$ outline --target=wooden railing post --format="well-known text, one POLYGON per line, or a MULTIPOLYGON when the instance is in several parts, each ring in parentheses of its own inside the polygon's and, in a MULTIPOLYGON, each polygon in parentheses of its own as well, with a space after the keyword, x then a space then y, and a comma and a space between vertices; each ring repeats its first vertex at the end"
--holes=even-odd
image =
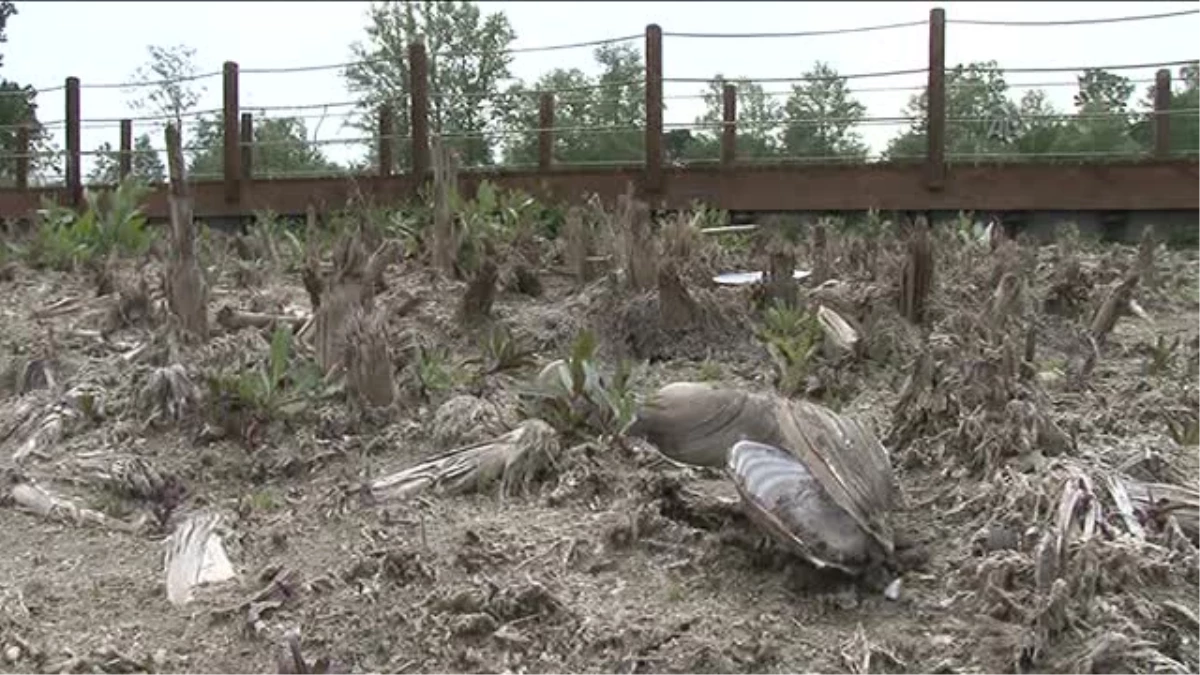
POLYGON ((227 204, 236 204, 240 202, 242 177, 241 173, 239 87, 239 71, 237 62, 226 61, 223 68, 223 151, 225 199, 227 204))
POLYGON ((554 135, 555 101, 553 92, 542 92, 540 96, 539 109, 538 160, 539 170, 544 171, 548 170, 552 167, 554 151, 554 135))
POLYGON ((1159 69, 1156 74, 1154 97, 1154 157, 1162 159, 1168 158, 1171 154, 1170 121, 1171 113, 1171 74, 1169 69, 1159 69))
POLYGON ((79 79, 75 77, 68 77, 65 82, 66 120, 66 162, 65 173, 67 192, 70 207, 79 208, 83 202, 83 191, 81 165, 81 116, 80 83, 79 79))
POLYGON ((118 161, 118 181, 123 181, 132 174, 132 161, 133 140, 132 127, 132 120, 128 119, 121 119, 120 124, 119 154, 118 161))
POLYGON ((242 176, 247 183, 252 179, 253 171, 254 127, 252 113, 247 112, 241 114, 239 135, 240 141, 241 165, 241 172, 242 176))
POLYGON ((380 107, 379 114, 379 139, 377 172, 380 177, 388 177, 392 175, 395 161, 394 156, 395 135, 393 110, 390 105, 385 104, 380 107))
POLYGON ((24 120, 17 129, 15 165, 14 170, 14 179, 16 190, 27 191, 30 162, 30 125, 24 120))
POLYGON ((736 129, 737 113, 737 90, 735 85, 727 83, 723 88, 723 125, 720 157, 722 166, 729 167, 736 162, 736 141, 737 133, 736 129))
POLYGON ((412 171, 418 183, 423 179, 430 169, 429 118, 429 78, 427 53, 423 42, 414 42, 409 45, 410 83, 410 126, 412 149, 412 171))
POLYGON ((946 109, 945 82, 945 11, 940 8, 935 8, 930 11, 929 32, 929 53, 927 95, 927 137, 928 145, 926 163, 926 185, 928 190, 940 190, 944 188, 946 171, 945 156, 946 137, 945 133, 946 109))
POLYGON ((663 172, 663 84, 662 77, 663 69, 662 34, 661 27, 656 24, 649 24, 645 30, 645 65, 646 69, 645 82, 646 123, 645 134, 645 190, 651 194, 658 194, 662 192, 663 172))

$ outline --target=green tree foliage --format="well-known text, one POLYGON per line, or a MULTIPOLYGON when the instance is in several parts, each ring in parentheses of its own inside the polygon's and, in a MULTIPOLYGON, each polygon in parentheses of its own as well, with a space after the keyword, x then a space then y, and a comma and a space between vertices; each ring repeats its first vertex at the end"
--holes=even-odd
MULTIPOLYGON (((131 161, 131 175, 146 183, 163 183, 166 179, 166 169, 158 151, 154 148, 149 134, 143 134, 134 139, 131 161)), ((120 152, 113 149, 110 143, 106 142, 99 147, 95 165, 87 177, 90 184, 115 184, 120 181, 119 168, 120 152)))
MULTIPOLYGON (((742 77, 732 81, 737 91, 737 156, 750 159, 786 156, 794 158, 866 157, 867 149, 855 127, 865 117, 866 107, 854 98, 846 80, 826 64, 818 62, 804 75, 804 81, 793 86, 787 98, 782 104, 759 85, 742 77)), ((668 157, 673 160, 716 159, 719 155, 720 123, 723 119, 723 90, 727 80, 719 73, 707 85, 702 94, 706 110, 695 122, 705 130, 696 133, 679 131, 668 132, 665 145, 668 157)))
MULTIPOLYGON (((308 140, 308 129, 303 119, 292 117, 268 118, 264 115, 255 119, 253 138, 254 142, 251 158, 253 176, 258 177, 271 177, 329 175, 340 173, 342 169, 335 163, 327 159, 321 150, 308 140)), ((195 135, 194 151, 189 162, 189 174, 202 179, 210 179, 222 176, 224 156, 222 122, 218 116, 203 116, 198 119, 195 135)))
MULTIPOLYGON (((1018 123, 1018 107, 1008 98, 1008 86, 1003 73, 994 60, 955 66, 946 72, 946 152, 948 156, 986 155, 1005 151, 1013 139, 1015 129, 1018 123)), ((925 156, 928 142, 925 130, 928 106, 927 92, 912 96, 904 110, 904 115, 913 119, 910 128, 890 141, 886 153, 889 158, 906 159, 925 156)))
MULTIPOLYGON (((466 138, 447 138, 467 166, 492 164, 492 144, 485 135, 504 117, 504 107, 497 102, 501 81, 510 77, 509 68, 512 57, 505 52, 515 37, 505 14, 498 12, 485 15, 470 1, 388 0, 370 6, 365 41, 351 45, 354 62, 343 73, 351 91, 358 97, 361 117, 354 125, 370 136, 378 135, 378 111, 384 103, 392 106, 398 136, 405 136, 410 128, 410 90, 408 44, 424 39, 429 60, 430 102, 430 127, 433 134, 474 134, 466 138)), ((397 169, 411 167, 411 145, 401 141, 396 144, 397 169)))
POLYGON ((638 162, 644 157, 645 100, 641 79, 645 70, 638 48, 629 45, 603 45, 595 50, 594 57, 601 69, 599 76, 590 77, 578 69, 556 69, 545 74, 531 87, 523 83, 512 84, 504 94, 507 103, 503 125, 514 132, 504 136, 505 162, 520 164, 536 164, 538 153, 538 134, 534 131, 519 133, 523 130, 539 128, 540 91, 558 91, 555 100, 555 129, 555 161, 565 163, 618 162, 638 162))
POLYGON ((866 115, 866 107, 854 98, 846 80, 827 64, 818 61, 811 70, 804 74, 805 82, 792 86, 792 92, 784 106, 784 113, 788 122, 783 134, 783 146, 789 156, 811 158, 865 158, 868 150, 856 128, 866 115))
MULTIPOLYGON (((16 83, 0 76, 0 154, 4 154, 4 161, 0 163, 0 183, 11 184, 14 178, 17 164, 15 156, 18 150, 16 127, 22 124, 29 124, 30 151, 35 155, 30 160, 30 174, 46 172, 58 173, 61 162, 52 157, 41 155, 52 150, 48 132, 37 119, 36 91, 33 87, 16 83)), ((7 42, 8 20, 19 13, 11 1, 0 2, 0 44, 7 42)), ((0 54, 0 67, 3 63, 3 58, 0 54)))
POLYGON ((194 109, 208 88, 199 78, 200 73, 195 63, 196 49, 181 44, 172 46, 148 45, 147 49, 149 56, 148 61, 136 70, 132 78, 136 85, 128 91, 135 96, 129 104, 134 111, 153 113, 175 123, 182 133, 185 115, 194 109))

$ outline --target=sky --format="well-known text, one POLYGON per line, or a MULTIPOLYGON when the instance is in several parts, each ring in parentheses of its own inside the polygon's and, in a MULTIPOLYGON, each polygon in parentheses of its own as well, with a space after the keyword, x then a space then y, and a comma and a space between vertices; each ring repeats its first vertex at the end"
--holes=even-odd
MULTIPOLYGON (((954 20, 1043 21, 1131 16, 1195 9, 1193 2, 480 2, 485 12, 505 12, 516 33, 515 47, 553 45, 630 35, 641 49, 644 26, 657 22, 665 32, 751 33, 813 31, 927 20, 932 7, 942 6, 948 19, 946 65, 993 59, 1006 68, 1096 66, 1157 63, 1198 58, 1199 15, 1125 23, 1045 27, 954 24, 954 20)), ((63 81, 70 75, 82 80, 83 151, 107 142, 118 145, 118 119, 143 114, 130 109, 131 91, 94 85, 128 82, 148 57, 147 46, 185 44, 195 49, 200 72, 216 72, 230 59, 243 69, 341 64, 351 60, 350 43, 364 38, 369 2, 19 2, 17 15, 9 20, 0 76, 24 84, 56 89, 38 95, 39 118, 46 122, 64 118, 63 81)), ((664 38, 664 78, 707 78, 719 72, 731 77, 768 78, 798 77, 820 59, 844 75, 927 67, 929 30, 923 25, 878 32, 783 38, 664 38)), ((291 74, 241 74, 241 107, 305 105, 351 101, 338 68, 291 74)), ((849 81, 873 117, 898 117, 910 95, 921 90, 924 74, 849 81)), ((598 72, 590 48, 514 55, 513 76, 529 81, 556 67, 578 67, 589 73, 598 72)), ((666 83, 666 123, 689 123, 702 111, 701 83, 666 83)), ((1059 109, 1071 108, 1075 73, 1010 74, 1010 84, 1039 83, 1059 109)), ((344 109, 299 111, 319 140, 354 139, 362 134, 342 126, 344 109)), ((859 129, 876 151, 904 125, 869 125, 859 129)), ((221 107, 221 82, 218 76, 205 80, 200 109, 221 107)), ((341 162, 364 155, 362 144, 324 145, 328 157, 341 162)), ((1138 98, 1155 75, 1153 67, 1121 72, 1138 82, 1138 98)), ((161 130, 135 125, 135 136, 150 129, 156 147, 162 146, 161 130)), ((767 83, 767 91, 787 92, 788 83, 767 83)), ((63 143, 61 126, 56 128, 56 140, 63 143)), ((1014 98, 1026 90, 1016 85, 1014 98)))

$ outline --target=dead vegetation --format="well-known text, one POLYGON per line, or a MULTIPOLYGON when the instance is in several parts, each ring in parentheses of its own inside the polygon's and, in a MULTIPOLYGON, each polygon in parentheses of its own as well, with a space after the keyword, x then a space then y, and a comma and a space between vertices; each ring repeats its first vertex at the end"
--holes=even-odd
POLYGON ((431 203, 411 212, 316 212, 295 232, 266 222, 247 237, 206 231, 174 196, 165 260, 116 254, 70 274, 19 265, 0 303, 0 452, 6 476, 0 571, 0 642, 6 669, 49 672, 224 671, 619 671, 623 672, 914 671, 1195 672, 1200 524, 1196 262, 1145 237, 1139 247, 1097 247, 1071 231, 1043 248, 940 222, 900 228, 872 213, 864 223, 775 219, 748 243, 702 232, 711 215, 701 210, 654 219, 635 194, 568 210, 552 238, 517 196, 460 196, 451 152, 438 145, 431 203), (740 268, 764 272, 752 287, 717 287, 713 274, 740 268), (830 537, 835 512, 848 516, 865 536, 830 537), (796 485, 816 486, 804 508, 778 506, 796 485))

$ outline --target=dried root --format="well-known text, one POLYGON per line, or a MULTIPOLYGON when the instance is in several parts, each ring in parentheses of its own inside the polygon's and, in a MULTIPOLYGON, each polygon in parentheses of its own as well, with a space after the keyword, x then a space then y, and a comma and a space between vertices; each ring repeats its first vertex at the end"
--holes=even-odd
POLYGON ((378 314, 364 315, 361 309, 355 309, 351 314, 347 328, 346 350, 344 357, 347 379, 347 393, 353 397, 366 409, 379 409, 391 407, 396 400, 397 392, 391 366, 392 362, 383 321, 378 314))

